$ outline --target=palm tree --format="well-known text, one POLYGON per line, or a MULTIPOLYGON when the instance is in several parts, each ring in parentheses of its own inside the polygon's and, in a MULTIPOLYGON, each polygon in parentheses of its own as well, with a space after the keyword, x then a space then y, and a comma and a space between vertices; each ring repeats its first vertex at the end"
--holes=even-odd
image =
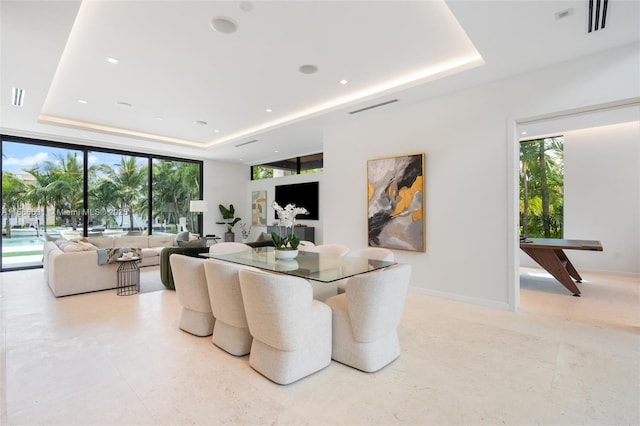
POLYGON ((145 200, 147 193, 146 189, 147 185, 147 166, 139 167, 136 163, 136 157, 130 156, 121 156, 120 162, 112 167, 105 165, 101 167, 106 173, 106 177, 114 186, 119 204, 119 207, 122 211, 123 217, 126 212, 129 217, 130 228, 133 229, 134 223, 134 213, 146 217, 146 208, 147 204, 145 200))
POLYGON ((522 237, 533 236, 543 236, 547 238, 562 236, 563 210, 563 137, 554 137, 528 141, 521 143, 520 162, 521 166, 520 179, 522 237))
POLYGON ((40 168, 37 164, 34 168, 23 170, 35 178, 35 182, 30 185, 26 192, 26 199, 33 207, 43 207, 44 216, 43 223, 45 231, 47 230, 47 225, 48 207, 53 205, 55 201, 56 192, 53 184, 51 175, 40 172, 40 168))
POLYGON ((24 195, 27 189, 27 185, 15 175, 9 172, 2 172, 2 208, 6 216, 6 236, 11 239, 11 226, 10 219, 12 210, 14 211, 22 207, 24 200, 24 195))
POLYGON ((161 161, 155 161, 153 167, 153 205, 157 206, 154 213, 155 217, 166 218, 169 223, 177 223, 179 218, 184 216, 188 218, 188 226, 192 229, 197 231, 195 225, 196 221, 193 214, 187 214, 189 211, 189 200, 198 199, 200 194, 199 171, 198 165, 183 162, 161 161))
POLYGON ((64 216, 69 216, 71 224, 71 228, 75 231, 78 227, 78 213, 84 207, 83 194, 83 168, 82 161, 78 156, 78 152, 67 152, 66 156, 62 154, 55 154, 56 161, 45 161, 45 170, 49 172, 51 176, 53 189, 55 194, 56 206, 69 211, 69 214, 64 216))
POLYGON ((91 216, 92 220, 99 220, 108 227, 115 226, 118 224, 113 216, 114 207, 118 201, 118 197, 116 185, 111 181, 102 177, 96 177, 94 173, 90 174, 89 197, 89 203, 91 207, 91 216))

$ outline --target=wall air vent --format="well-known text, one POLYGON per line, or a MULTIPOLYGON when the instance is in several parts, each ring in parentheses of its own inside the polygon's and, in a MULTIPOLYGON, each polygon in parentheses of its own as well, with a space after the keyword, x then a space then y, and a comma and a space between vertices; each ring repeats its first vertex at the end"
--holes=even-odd
POLYGON ((254 143, 258 141, 257 139, 253 139, 255 140, 245 141, 247 142, 242 142, 233 146, 238 147, 239 147, 254 143))
POLYGON ((373 105, 367 107, 352 111, 349 112, 349 114, 354 114, 358 113, 372 109, 387 105, 393 103, 398 102, 398 99, 394 99, 388 101, 373 105))
POLYGON ((605 28, 607 11, 608 5, 608 0, 595 0, 595 7, 594 4, 594 0, 588 0, 588 32, 597 31, 605 28))

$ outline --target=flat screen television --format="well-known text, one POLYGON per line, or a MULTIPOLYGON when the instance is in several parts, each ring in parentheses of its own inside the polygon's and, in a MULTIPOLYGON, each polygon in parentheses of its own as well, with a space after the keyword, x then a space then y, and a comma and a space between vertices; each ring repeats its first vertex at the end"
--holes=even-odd
POLYGON ((283 208, 288 204, 294 204, 298 207, 305 207, 309 213, 308 215, 301 215, 297 216, 296 220, 319 220, 319 182, 307 182, 305 183, 283 185, 275 186, 275 201, 283 208))

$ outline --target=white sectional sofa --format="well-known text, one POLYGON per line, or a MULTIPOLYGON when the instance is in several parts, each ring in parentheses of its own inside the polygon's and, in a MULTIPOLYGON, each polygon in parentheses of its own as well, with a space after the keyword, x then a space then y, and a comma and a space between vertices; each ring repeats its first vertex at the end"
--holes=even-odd
POLYGON ((44 270, 48 284, 56 297, 109 289, 117 288, 117 263, 111 263, 102 265, 98 264, 98 250, 109 248, 140 248, 142 252, 141 267, 159 265, 162 248, 175 246, 175 236, 171 235, 151 236, 127 236, 115 237, 109 236, 91 237, 75 242, 49 241, 45 243, 43 256, 44 270))

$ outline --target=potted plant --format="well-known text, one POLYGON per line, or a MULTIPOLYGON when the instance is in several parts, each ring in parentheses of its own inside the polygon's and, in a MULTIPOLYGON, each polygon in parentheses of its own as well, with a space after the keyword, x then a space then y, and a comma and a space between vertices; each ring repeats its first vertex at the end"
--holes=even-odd
POLYGON ((298 253, 298 247, 301 239, 294 234, 294 229, 295 219, 298 214, 310 214, 304 207, 297 207, 293 204, 288 204, 283 208, 275 201, 271 204, 277 214, 280 233, 272 232, 271 233, 275 248, 275 256, 279 259, 292 259, 296 257, 298 253))
POLYGON ((235 224, 242 220, 240 218, 235 216, 235 209, 232 203, 228 209, 220 203, 219 208, 224 221, 219 222, 215 222, 218 224, 222 224, 226 225, 226 229, 224 241, 227 242, 235 242, 235 235, 233 232, 233 228, 235 224))

